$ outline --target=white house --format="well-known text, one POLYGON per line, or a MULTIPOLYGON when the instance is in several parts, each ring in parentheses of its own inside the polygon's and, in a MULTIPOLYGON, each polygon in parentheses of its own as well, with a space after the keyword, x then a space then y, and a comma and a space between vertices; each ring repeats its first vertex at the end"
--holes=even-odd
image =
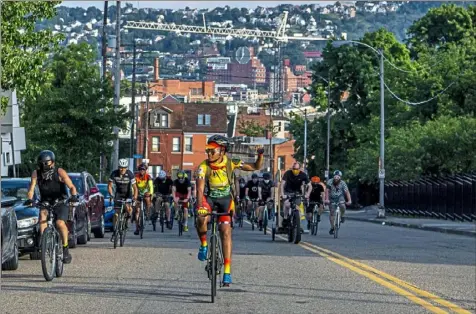
POLYGON ((8 105, 5 114, 0 113, 1 149, 1 176, 8 176, 8 172, 9 166, 21 164, 21 151, 26 149, 25 132, 24 128, 20 126, 19 108, 15 91, 6 91, 0 90, 0 96, 8 97, 9 99, 8 105))

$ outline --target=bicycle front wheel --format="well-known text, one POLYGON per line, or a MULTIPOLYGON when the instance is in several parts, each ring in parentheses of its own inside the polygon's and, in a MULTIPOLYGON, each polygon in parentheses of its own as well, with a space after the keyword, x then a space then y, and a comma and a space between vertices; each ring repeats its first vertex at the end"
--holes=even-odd
POLYGON ((263 219, 262 223, 264 234, 265 235, 267 234, 268 218, 268 210, 265 208, 263 211, 263 219))
POLYGON ((338 238, 338 232, 340 224, 340 211, 338 210, 336 210, 336 213, 334 223, 334 238, 338 238))
POLYGON ((142 201, 141 209, 140 220, 139 225, 140 223, 140 238, 143 239, 143 232, 145 227, 144 224, 145 220, 145 216, 143 203, 142 201))
POLYGON ((216 250, 217 242, 216 244, 217 239, 217 235, 212 235, 210 241, 211 239, 210 248, 210 256, 211 262, 210 260, 211 268, 211 302, 214 303, 215 301, 216 292, 217 278, 217 254, 216 250))
POLYGON ((54 231, 52 227, 47 227, 44 231, 41 240, 41 258, 42 270, 44 277, 47 281, 52 281, 55 275, 56 265, 57 260, 56 259, 56 247, 54 231))
POLYGON ((56 242, 57 244, 56 261, 56 267, 55 269, 56 273, 56 277, 62 277, 64 268, 63 257, 63 243, 61 238, 59 234, 56 234, 55 236, 57 240, 56 242))

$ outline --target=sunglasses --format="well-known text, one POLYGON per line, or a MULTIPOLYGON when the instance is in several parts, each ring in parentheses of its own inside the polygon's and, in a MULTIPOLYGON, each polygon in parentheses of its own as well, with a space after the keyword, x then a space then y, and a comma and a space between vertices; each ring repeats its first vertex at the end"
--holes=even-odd
POLYGON ((215 148, 213 149, 206 149, 205 152, 210 155, 213 155, 221 151, 219 148, 215 148))

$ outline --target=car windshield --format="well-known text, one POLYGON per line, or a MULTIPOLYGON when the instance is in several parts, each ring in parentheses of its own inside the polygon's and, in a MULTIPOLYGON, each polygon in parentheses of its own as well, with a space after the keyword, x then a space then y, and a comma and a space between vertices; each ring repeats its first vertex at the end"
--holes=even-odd
POLYGON ((110 196, 108 192, 107 185, 108 184, 97 184, 98 187, 101 193, 105 198, 109 198, 110 196))
POLYGON ((78 194, 84 194, 84 187, 82 178, 79 176, 70 176, 72 182, 76 188, 78 194))
POLYGON ((27 199, 28 187, 29 189, 30 182, 28 181, 2 181, 1 187, 1 191, 2 197, 14 197, 18 200, 22 200, 23 201, 27 199))

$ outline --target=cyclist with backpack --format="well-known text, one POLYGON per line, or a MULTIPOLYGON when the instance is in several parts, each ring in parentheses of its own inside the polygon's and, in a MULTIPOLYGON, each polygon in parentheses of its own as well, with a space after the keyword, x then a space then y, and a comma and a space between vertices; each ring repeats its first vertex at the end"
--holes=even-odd
MULTIPOLYGON (((199 249, 198 258, 201 261, 206 261, 208 249, 207 238, 207 228, 208 216, 203 216, 210 212, 215 205, 219 212, 225 212, 234 211, 235 186, 234 169, 240 169, 246 171, 255 171, 260 169, 263 164, 263 158, 264 148, 257 149, 258 157, 254 164, 246 164, 238 159, 230 159, 226 154, 229 149, 230 143, 226 137, 219 135, 212 135, 207 142, 206 151, 208 158, 200 164, 197 170, 197 207, 198 211, 197 224, 197 231, 201 244, 199 249), (207 196, 204 195, 205 188, 207 185, 207 196)), ((232 249, 231 226, 231 220, 229 216, 220 216, 218 220, 220 224, 220 233, 222 241, 222 248, 224 260, 224 264, 223 285, 228 286, 232 283, 231 274, 231 253, 232 249)))

